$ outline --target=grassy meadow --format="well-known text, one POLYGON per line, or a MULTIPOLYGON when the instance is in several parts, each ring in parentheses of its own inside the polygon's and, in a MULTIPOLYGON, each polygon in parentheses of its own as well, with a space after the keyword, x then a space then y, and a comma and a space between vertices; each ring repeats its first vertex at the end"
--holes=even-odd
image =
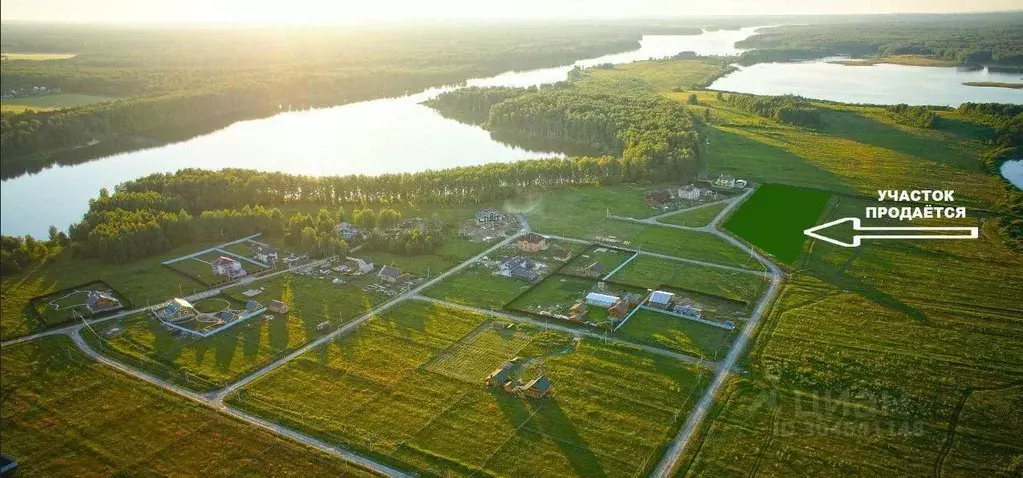
POLYGON ((246 288, 263 288, 263 292, 254 299, 264 304, 275 299, 289 305, 289 312, 282 314, 265 313, 204 338, 173 332, 146 312, 102 323, 82 332, 87 341, 99 352, 177 384, 199 391, 208 391, 220 388, 267 364, 292 350, 318 338, 388 300, 385 296, 360 290, 359 283, 354 281, 338 286, 327 280, 297 275, 283 275, 234 289, 229 296, 235 305, 249 299, 240 294, 246 288), (330 325, 323 329, 317 327, 326 321, 330 325))
POLYGON ((656 221, 669 224, 681 225, 691 227, 702 227, 711 223, 716 216, 730 204, 726 202, 720 202, 716 203, 712 203, 693 209, 661 218, 656 221))
POLYGON ((638 311, 622 326, 615 332, 616 336, 631 342, 649 345, 664 349, 671 350, 709 360, 719 360, 727 354, 738 333, 738 329, 728 330, 677 317, 643 309, 638 311))
POLYGON ((116 98, 111 97, 81 94, 63 93, 52 94, 3 99, 0 103, 0 108, 6 112, 35 111, 47 111, 78 106, 81 106, 115 100, 116 98))
POLYGON ((537 457, 543 458, 543 474, 563 476, 631 476, 649 472, 709 378, 672 359, 655 356, 630 348, 575 339, 568 335, 490 320, 480 315, 410 301, 367 323, 356 332, 310 352, 257 381, 228 399, 234 405, 397 466, 432 475, 468 475, 477 474, 519 475, 537 472, 537 457), (515 355, 523 358, 516 374, 526 380, 544 371, 554 383, 554 394, 546 399, 526 399, 484 387, 482 381, 490 371, 515 355))
POLYGON ((733 233, 785 263, 792 263, 802 253, 807 237, 803 234, 804 230, 817 224, 830 198, 830 194, 823 191, 783 185, 766 184, 759 187, 725 222, 724 227, 733 233))
POLYGON ((94 259, 72 258, 70 251, 66 250, 51 258, 47 263, 34 265, 17 275, 5 276, 0 280, 0 338, 6 340, 25 335, 57 325, 48 323, 33 310, 30 301, 33 297, 45 295, 61 289, 101 279, 125 296, 134 307, 140 307, 161 302, 177 296, 188 295, 205 289, 204 285, 162 266, 161 262, 213 244, 194 244, 181 247, 163 254, 123 264, 111 264, 94 259))
POLYGON ((218 413, 211 409, 151 386, 91 360, 66 337, 49 337, 37 341, 4 347, 0 402, 1 452, 19 461, 17 473, 23 476, 59 476, 174 475, 235 476, 262 475, 289 476, 374 476, 342 461, 218 413))
POLYGON ((756 302, 766 289, 767 279, 760 275, 744 273, 706 266, 641 255, 635 259, 614 275, 610 280, 648 289, 653 289, 663 286, 689 290, 737 301, 752 303, 756 302))

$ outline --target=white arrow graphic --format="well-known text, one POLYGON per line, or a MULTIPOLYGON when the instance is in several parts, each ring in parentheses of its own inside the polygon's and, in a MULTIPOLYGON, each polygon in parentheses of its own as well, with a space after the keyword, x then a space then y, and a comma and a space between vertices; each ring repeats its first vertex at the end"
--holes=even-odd
POLYGON ((810 228, 803 231, 805 235, 844 247, 858 247, 863 239, 975 239, 979 237, 979 227, 875 227, 861 226, 860 218, 846 217, 810 228), (851 243, 824 236, 821 232, 830 227, 850 221, 854 231, 871 231, 884 232, 893 231, 916 232, 935 232, 939 231, 948 232, 967 232, 967 234, 854 234, 851 243))

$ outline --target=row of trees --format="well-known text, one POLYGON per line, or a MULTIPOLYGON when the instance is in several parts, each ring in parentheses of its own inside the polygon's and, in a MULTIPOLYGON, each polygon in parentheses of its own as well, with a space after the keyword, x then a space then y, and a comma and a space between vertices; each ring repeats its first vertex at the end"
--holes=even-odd
POLYGON ((899 121, 914 126, 924 128, 933 128, 938 120, 938 116, 936 112, 925 106, 910 106, 906 104, 888 105, 887 110, 896 115, 899 121))
POLYGON ((743 109, 767 118, 772 118, 782 122, 798 126, 818 129, 822 127, 823 122, 818 108, 804 98, 792 95, 772 96, 762 96, 732 93, 724 97, 725 103, 743 109))
POLYGON ((443 236, 435 231, 424 231, 417 228, 397 231, 385 231, 375 230, 368 234, 364 243, 366 249, 372 251, 381 251, 404 255, 415 255, 431 253, 443 245, 443 236))
POLYGON ((10 236, 0 236, 0 274, 6 275, 19 272, 33 263, 44 261, 68 243, 68 238, 63 232, 57 232, 55 227, 51 227, 49 241, 41 241, 29 236, 22 237, 10 236))

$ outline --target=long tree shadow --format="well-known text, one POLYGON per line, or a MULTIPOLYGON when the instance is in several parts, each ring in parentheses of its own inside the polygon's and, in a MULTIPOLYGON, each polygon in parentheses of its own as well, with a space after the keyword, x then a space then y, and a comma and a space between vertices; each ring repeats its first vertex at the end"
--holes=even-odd
POLYGON ((146 320, 154 339, 153 343, 154 357, 158 362, 169 364, 173 364, 180 356, 183 350, 182 341, 177 338, 169 329, 165 327, 157 320, 146 320))
POLYGON ((249 358, 256 356, 259 352, 262 338, 262 324, 259 323, 259 318, 255 317, 248 320, 247 324, 241 324, 237 326, 242 328, 239 334, 242 341, 242 352, 244 357, 249 358))
POLYGON ((538 428, 534 425, 539 425, 540 431, 552 437, 554 442, 568 460, 572 468, 578 476, 595 477, 603 477, 607 476, 598 458, 591 450, 587 442, 577 431, 570 418, 566 415, 555 397, 547 397, 543 402, 533 419, 527 424, 527 428, 538 428))
MULTIPOLYGON (((928 323, 928 317, 920 310, 904 302, 896 297, 846 273, 844 268, 830 270, 826 270, 818 266, 812 266, 808 269, 816 277, 842 290, 854 292, 860 296, 884 308, 902 313, 915 320, 922 323, 928 323)), ((851 265, 855 256, 846 263, 851 265)))
POLYGON ((235 354, 237 349, 237 344, 241 331, 228 329, 214 336, 215 359, 215 363, 218 368, 223 371, 228 370, 235 354))

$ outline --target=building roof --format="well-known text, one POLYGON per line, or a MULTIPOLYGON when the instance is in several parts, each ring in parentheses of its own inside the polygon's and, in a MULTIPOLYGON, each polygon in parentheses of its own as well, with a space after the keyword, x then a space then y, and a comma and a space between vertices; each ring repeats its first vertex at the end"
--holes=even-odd
POLYGON ((551 388, 552 384, 549 378, 545 374, 541 374, 540 376, 534 379, 525 385, 525 389, 530 389, 542 392, 547 392, 551 388))
POLYGON ((597 292, 591 292, 586 295, 585 300, 588 302, 599 304, 606 306, 610 306, 619 301, 620 299, 619 297, 606 294, 602 294, 597 292))
POLYGON ((543 242, 546 238, 535 233, 528 233, 520 238, 519 241, 524 241, 530 243, 538 243, 543 242))
POLYGON ((175 298, 170 301, 170 303, 182 308, 194 308, 192 304, 186 300, 181 298, 175 298))
POLYGON ((238 261, 232 258, 224 256, 220 256, 220 257, 216 259, 213 263, 215 265, 231 265, 236 264, 241 265, 238 261))
POLYGON ((669 292, 661 291, 655 291, 651 293, 649 300, 653 303, 660 304, 667 304, 671 301, 675 294, 669 292))
POLYGON ((400 277, 401 273, 400 269, 389 265, 385 265, 385 266, 381 268, 378 274, 381 276, 383 276, 395 278, 400 277))

